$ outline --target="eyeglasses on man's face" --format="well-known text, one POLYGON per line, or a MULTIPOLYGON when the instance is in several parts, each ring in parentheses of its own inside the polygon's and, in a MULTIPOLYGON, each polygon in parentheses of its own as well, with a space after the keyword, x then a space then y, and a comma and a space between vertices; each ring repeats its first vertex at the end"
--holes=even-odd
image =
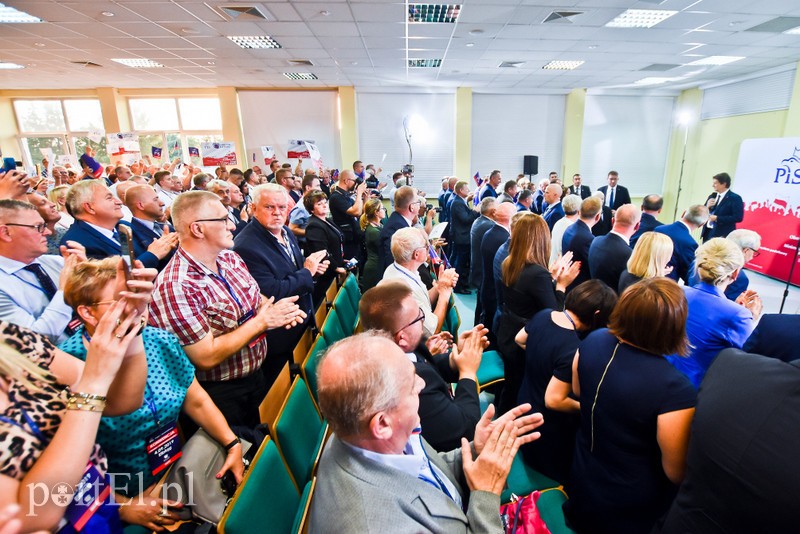
POLYGON ((44 223, 33 225, 17 223, 5 223, 6 226, 13 226, 30 228, 34 229, 37 233, 43 234, 46 229, 46 224, 44 223))
POLYGON ((417 317, 412 321, 398 330, 393 333, 393 335, 396 335, 402 331, 424 320, 425 316, 424 310, 419 306, 419 313, 417 317))

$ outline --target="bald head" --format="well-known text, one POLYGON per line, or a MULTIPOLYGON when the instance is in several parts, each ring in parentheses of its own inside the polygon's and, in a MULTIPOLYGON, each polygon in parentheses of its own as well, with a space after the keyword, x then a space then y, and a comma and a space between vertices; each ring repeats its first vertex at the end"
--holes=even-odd
POLYGON ((544 193, 544 201, 549 205, 556 204, 560 200, 562 192, 562 186, 556 183, 551 183, 545 188, 544 193))
POLYGON ((613 231, 630 237, 635 233, 638 228, 641 218, 641 210, 632 204, 625 204, 616 210, 614 218, 614 222, 613 231))
POLYGON ((499 225, 504 226, 507 230, 510 225, 511 218, 517 211, 516 207, 513 203, 509 202, 505 202, 498 205, 495 211, 494 219, 499 225))

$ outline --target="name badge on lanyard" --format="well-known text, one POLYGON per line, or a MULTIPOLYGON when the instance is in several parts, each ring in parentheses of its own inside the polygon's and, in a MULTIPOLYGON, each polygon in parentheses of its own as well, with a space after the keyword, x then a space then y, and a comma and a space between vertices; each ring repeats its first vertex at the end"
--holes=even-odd
POLYGON ((164 425, 159 428, 146 439, 146 451, 151 472, 155 476, 162 472, 168 467, 174 463, 182 456, 181 443, 178 433, 176 422, 173 421, 164 425))
MULTIPOLYGON (((240 327, 242 325, 254 317, 256 313, 255 310, 251 309, 239 318, 237 322, 240 327)), ((252 349, 254 347, 259 344, 262 340, 266 338, 266 332, 263 332, 251 340, 248 344, 248 348, 252 349)))
MULTIPOLYGON (((111 491, 111 487, 106 477, 102 476, 90 460, 81 479, 76 486, 71 502, 66 510, 65 517, 76 531, 81 531, 100 508, 108 504, 111 491)), ((69 495, 63 495, 63 499, 69 499, 69 495)))

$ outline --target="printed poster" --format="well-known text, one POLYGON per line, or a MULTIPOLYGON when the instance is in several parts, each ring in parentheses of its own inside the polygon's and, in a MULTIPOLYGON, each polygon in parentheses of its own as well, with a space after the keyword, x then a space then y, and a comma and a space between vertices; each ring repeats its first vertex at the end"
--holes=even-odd
POLYGON ((202 165, 206 167, 224 165, 238 165, 235 149, 235 143, 231 142, 208 142, 201 144, 200 148, 202 156, 202 165))
POLYGON ((276 158, 274 147, 270 146, 262 146, 260 147, 264 161, 264 165, 269 166, 276 158))
POLYGON ((315 140, 306 140, 290 139, 288 144, 287 155, 287 159, 310 159, 310 153, 307 144, 309 143, 314 144, 315 140))
POLYGON ((107 152, 112 162, 120 162, 126 165, 131 165, 141 159, 141 148, 139 142, 139 137, 137 133, 129 132, 124 133, 115 133, 107 135, 107 152))

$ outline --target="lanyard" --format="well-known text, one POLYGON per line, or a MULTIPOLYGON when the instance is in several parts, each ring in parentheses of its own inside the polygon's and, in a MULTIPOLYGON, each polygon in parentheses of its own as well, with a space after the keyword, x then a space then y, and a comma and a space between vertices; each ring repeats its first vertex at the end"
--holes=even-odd
POLYGON ((295 267, 297 267, 297 263, 291 247, 291 243, 285 229, 281 228, 281 239, 276 239, 281 247, 287 255, 289 259, 295 267))
POLYGON ((32 287, 43 293, 46 297, 47 296, 47 292, 43 288, 36 284, 30 282, 24 279, 18 275, 18 272, 11 274, 20 281, 26 284, 27 285, 32 287))
POLYGON ((567 312, 567 310, 564 310, 563 312, 566 317, 572 325, 576 332, 578 331, 576 324, 567 312))
POLYGON ((242 303, 236 295, 232 287, 228 281, 222 276, 214 273, 208 273, 212 278, 222 283, 226 288, 228 292, 237 305, 240 311, 244 310, 242 303))
MULTIPOLYGON (((21 414, 31 431, 41 442, 45 443, 48 441, 45 437, 36 423, 30 416, 16 401, 12 392, 9 392, 8 397, 11 402, 21 413, 21 414)), ((18 422, 5 416, 0 416, 0 420, 18 427, 24 429, 24 426, 18 422)))
POLYGON ((145 402, 151 412, 158 428, 161 424, 158 414, 157 407, 153 393, 150 387, 149 382, 146 381, 145 388, 145 402))
POLYGON ((416 284, 421 287, 427 292, 427 289, 424 288, 424 284, 423 284, 418 280, 400 268, 398 266, 395 262, 394 264, 393 264, 396 270, 405 276, 410 279, 416 284))

